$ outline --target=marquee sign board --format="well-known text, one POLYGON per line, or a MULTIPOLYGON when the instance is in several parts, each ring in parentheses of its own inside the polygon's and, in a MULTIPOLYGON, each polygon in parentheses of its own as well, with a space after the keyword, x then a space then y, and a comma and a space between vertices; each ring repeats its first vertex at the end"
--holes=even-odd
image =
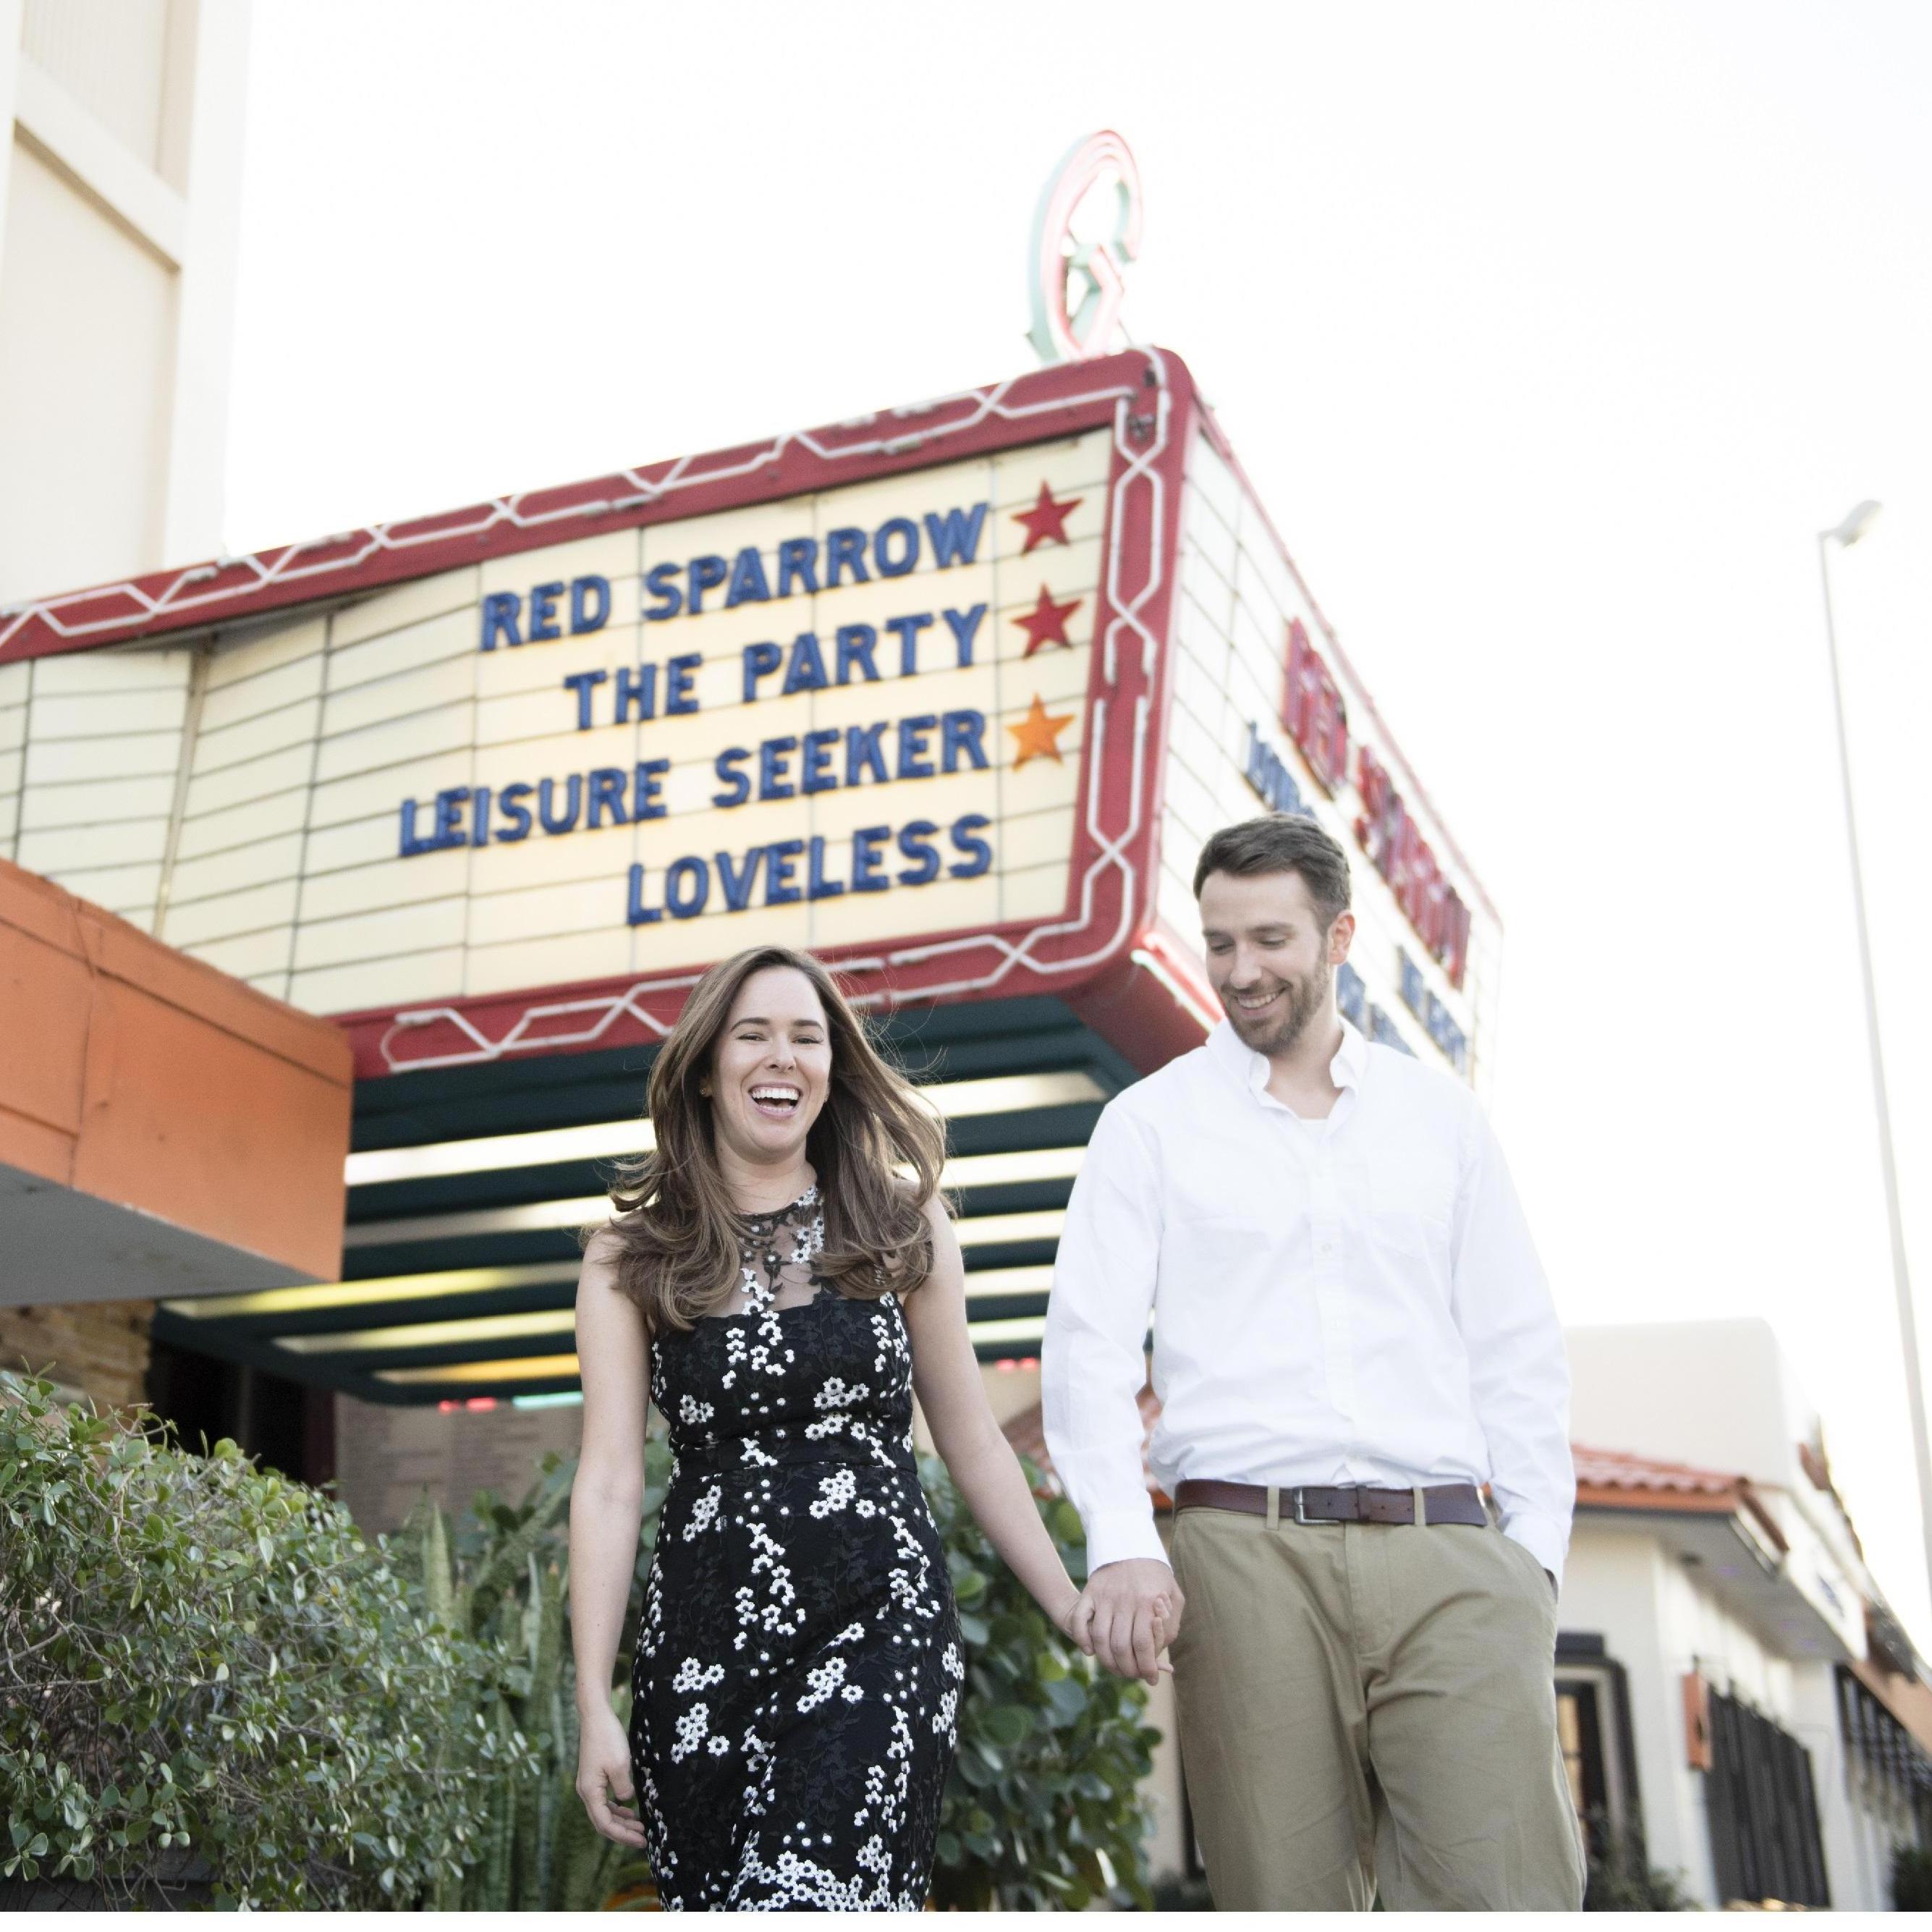
MULTIPOLYGON (((1339 664, 1340 656, 1174 357, 1138 350, 823 430, 45 601, 0 618, 0 849, 236 975, 347 1027, 363 1074, 661 1038, 706 964, 765 940, 812 946, 873 1005, 1055 993, 1144 1066, 1190 1043, 1212 1018, 1184 881, 1205 832, 1276 801, 1331 814, 1352 846, 1361 807, 1287 722, 1290 621, 1339 664)), ((1364 845, 1365 976, 1389 1035, 1470 1071, 1493 919, 1443 834, 1413 836, 1477 926, 1459 979, 1429 935, 1429 893, 1388 882, 1364 845)), ((1362 696, 1350 700, 1348 752, 1384 773, 1378 826, 1426 824, 1426 805, 1362 696)))

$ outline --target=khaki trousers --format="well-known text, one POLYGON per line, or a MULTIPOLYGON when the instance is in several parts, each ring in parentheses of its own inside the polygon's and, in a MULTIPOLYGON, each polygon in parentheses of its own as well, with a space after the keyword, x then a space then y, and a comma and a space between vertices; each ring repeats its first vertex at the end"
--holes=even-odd
POLYGON ((1531 1552, 1491 1528, 1297 1523, 1195 1507, 1180 1514, 1170 1553, 1186 1602, 1183 1630, 1172 1648, 1184 1777, 1214 1902, 1220 1910, 1370 1910, 1378 1890, 1390 1910, 1577 1910, 1585 1883, 1582 1846, 1558 1743, 1553 1674, 1556 1605, 1547 1578, 1531 1552))

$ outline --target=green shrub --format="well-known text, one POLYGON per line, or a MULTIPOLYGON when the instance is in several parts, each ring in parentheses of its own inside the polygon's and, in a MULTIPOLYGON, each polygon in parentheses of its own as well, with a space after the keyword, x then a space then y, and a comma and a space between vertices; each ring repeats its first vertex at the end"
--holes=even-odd
MULTIPOLYGON (((364 1538, 339 1503, 252 1463, 225 1441, 205 1458, 184 1453, 149 1416, 142 1432, 84 1404, 62 1405, 45 1380, 0 1377, 0 1904, 64 1894, 70 1902, 146 1906, 182 1903, 184 1891, 227 1906, 589 1910, 646 1876, 637 1855, 596 1835, 574 1792, 577 1728, 566 1627, 568 1497, 575 1465, 549 1458, 519 1504, 480 1496, 460 1523, 424 1504, 399 1538, 364 1538)), ((1138 1794, 1157 1734, 1142 1724, 1144 1690, 1101 1672, 1065 1643, 993 1553, 936 1460, 920 1466, 945 1546, 968 1653, 958 1757, 944 1799, 934 1892, 941 1906, 1077 1909, 1099 1900, 1146 1906, 1146 1807, 1138 1794)), ((644 1522, 619 1659, 628 1664, 668 1469, 668 1450, 655 1437, 648 1447, 644 1522)), ((1041 1493, 1041 1514, 1076 1577, 1084 1573, 1080 1525, 1070 1505, 1041 1493)))
POLYGON ((217 1904, 238 1906, 360 1908, 413 1900, 476 1858, 483 1789, 522 1762, 524 1740, 491 1724, 465 1693, 492 1672, 477 1645, 432 1624, 402 1577, 334 1501, 250 1463, 230 1442, 199 1457, 81 1404, 62 1405, 44 1378, 0 1378, 0 1808, 8 1822, 0 1882, 76 1889, 104 1904, 164 1904, 170 1881, 201 1877, 217 1904))
POLYGON ((1638 1912, 1690 1911, 1702 1909, 1683 1888, 1682 1874, 1651 1867, 1642 1831, 1634 1826, 1617 1832, 1600 1811, 1593 1810, 1588 1816, 1589 1844, 1583 1910, 1586 1911, 1638 1912))
MULTIPOLYGON (((943 1804, 934 1882, 934 1900, 943 1909, 1080 1910, 1098 1900, 1150 1910, 1144 1841, 1152 1820, 1139 1790, 1160 1733, 1141 1723, 1148 1696, 1144 1686, 1103 1672, 1066 1642, 993 1552, 939 1461, 922 1458, 921 1474, 945 1547, 968 1650, 968 1678, 959 1714, 959 1749, 943 1804)), ((1084 1534, 1072 1504, 1046 1493, 1036 1471, 1028 1466, 1042 1519, 1075 1580, 1084 1577, 1084 1534)))

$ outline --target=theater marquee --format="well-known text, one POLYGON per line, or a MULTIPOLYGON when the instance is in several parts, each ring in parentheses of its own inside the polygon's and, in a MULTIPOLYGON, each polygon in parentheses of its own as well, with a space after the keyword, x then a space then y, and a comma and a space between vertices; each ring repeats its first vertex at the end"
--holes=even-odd
POLYGON ((1342 993, 1371 1031, 1472 1075, 1496 944, 1494 916, 1358 685, 1178 361, 1136 350, 811 432, 43 601, 0 616, 0 847, 184 950, 348 1028, 362 1074, 662 1038, 698 970, 744 945, 783 942, 823 952, 874 1006, 1052 994, 1148 1066, 1198 1040, 1216 1012, 1200 964, 1190 879, 1202 837, 1268 802, 1322 816, 1360 851, 1357 957, 1342 993))

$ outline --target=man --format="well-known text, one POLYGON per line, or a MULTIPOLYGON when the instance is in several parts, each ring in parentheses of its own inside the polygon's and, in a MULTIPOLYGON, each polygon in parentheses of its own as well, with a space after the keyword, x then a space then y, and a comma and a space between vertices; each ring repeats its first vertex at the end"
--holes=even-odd
POLYGON ((1582 1900, 1582 1857, 1557 1740, 1552 1668, 1557 1588, 1574 1499, 1562 1336, 1499 1148, 1466 1087, 1360 1035, 1336 1011, 1333 980, 1354 934, 1346 854, 1312 820, 1277 815, 1233 826, 1208 842, 1195 875, 1210 978, 1227 1016, 1202 1046, 1116 1097, 1102 1114, 1068 1208, 1042 1348, 1044 1419, 1049 1453, 1087 1526, 1090 1578, 1073 1622, 1103 1664, 1152 1680, 1163 1642, 1172 1645, 1184 1772, 1215 1903, 1223 1910, 1370 1908, 1378 1890, 1391 1909, 1576 1909, 1582 1900), (1154 1387, 1164 1406, 1150 1450, 1154 1474, 1178 1508, 1169 1569, 1143 1478, 1138 1402, 1151 1315, 1154 1387), (1486 1482, 1502 1522, 1491 1527, 1479 1491, 1486 1482))

